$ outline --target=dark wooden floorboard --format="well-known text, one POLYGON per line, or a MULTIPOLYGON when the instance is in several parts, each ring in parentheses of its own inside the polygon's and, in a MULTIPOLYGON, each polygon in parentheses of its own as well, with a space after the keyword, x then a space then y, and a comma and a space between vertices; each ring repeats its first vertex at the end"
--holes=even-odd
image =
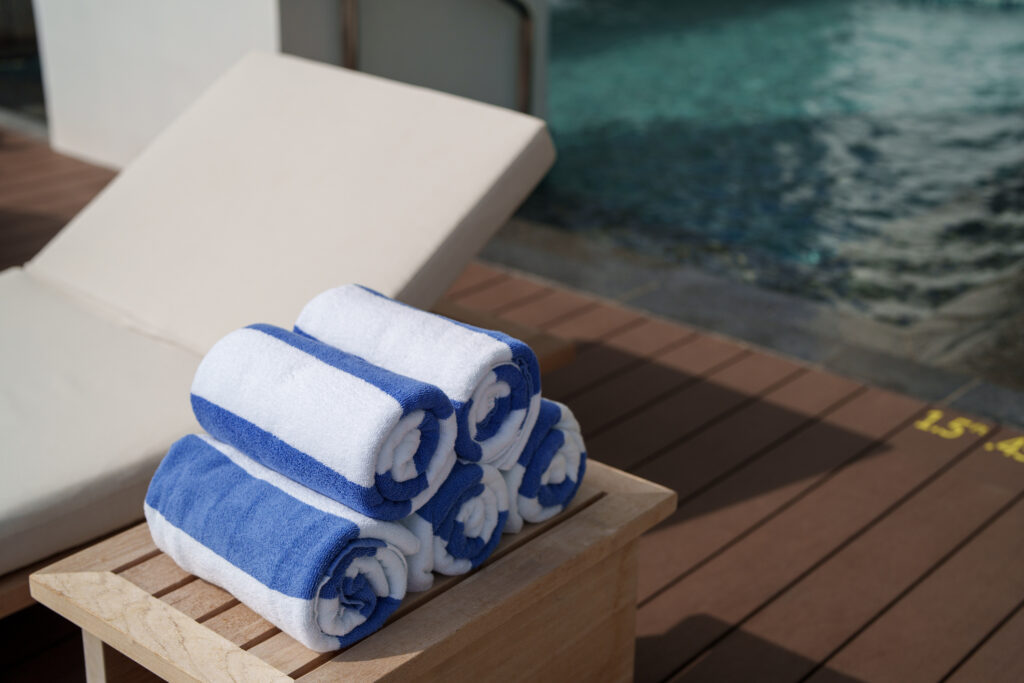
POLYGON ((506 277, 502 272, 478 263, 471 263, 459 276, 446 293, 447 297, 456 301, 472 293, 506 277))
MULTIPOLYGON (((675 514, 639 540, 637 680, 790 681, 940 681, 1018 681, 1024 679, 1024 571, 1024 443, 1015 457, 1010 432, 954 412, 862 385, 818 369, 520 273, 478 262, 467 267, 446 294, 459 305, 577 341, 577 360, 544 378, 545 395, 567 402, 583 424, 591 456, 676 489, 680 500, 675 514)), ((0 131, 0 268, 29 259, 112 178, 114 173, 53 153, 38 142, 0 131)), ((7 680, 83 680, 78 631, 39 606, 0 622, 0 678, 7 680)), ((209 606, 201 600, 182 609, 204 615, 209 606)))
MULTIPOLYGON (((642 681, 664 680, 726 633, 677 621, 678 613, 710 615, 724 624, 735 625, 874 516, 836 493, 853 493, 837 484, 833 473, 858 457, 872 452, 920 410, 916 402, 870 390, 834 413, 820 428, 803 433, 811 438, 795 438, 682 507, 668 525, 658 530, 662 545, 674 545, 681 551, 672 555, 672 566, 685 574, 665 584, 638 612, 637 680, 642 681), (855 428, 850 419, 871 429, 855 428)), ((643 564, 651 558, 640 556, 643 564)))
POLYGON ((786 381, 799 370, 795 364, 765 355, 751 354, 739 357, 737 361, 711 372, 699 381, 684 385, 679 389, 588 440, 588 453, 597 459, 624 469, 632 469, 695 432, 748 402, 755 400, 761 393, 786 381))
POLYGON ((985 681, 991 683, 1018 683, 1024 680, 1024 656, 1021 656, 1021 645, 1024 641, 1024 602, 1022 602, 977 648, 967 655, 949 677, 950 683, 970 683, 978 681, 985 681))
MULTIPOLYGON (((1024 465, 983 450, 981 454, 996 466, 979 481, 971 481, 971 487, 996 487, 1014 496, 1012 504, 959 551, 944 562, 827 662, 830 670, 873 681, 933 681, 949 673, 965 654, 982 642, 1024 599, 1024 501, 1020 492, 1024 485, 1024 465)), ((954 500, 957 510, 963 509, 962 488, 954 500)), ((828 672, 815 675, 812 680, 828 680, 828 672)))
POLYGON ((738 468, 808 425, 861 389, 854 382, 821 372, 805 370, 787 379, 786 383, 767 392, 756 401, 742 407, 713 424, 636 467, 634 471, 642 477, 659 482, 676 490, 681 505, 710 483, 738 468))
POLYGON ((56 154, 38 142, 19 135, 0 131, 0 269, 22 264, 33 256, 98 192, 111 180, 114 174, 110 171, 56 154))
POLYGON ((590 297, 560 289, 554 289, 550 294, 532 301, 527 305, 519 306, 502 312, 502 317, 518 323, 546 330, 552 326, 569 320, 584 313, 588 309, 596 305, 596 301, 590 297))
POLYGON ((821 661, 1014 497, 1016 491, 985 491, 973 501, 960 496, 963 486, 993 473, 986 465, 1003 465, 990 457, 962 459, 967 443, 946 443, 944 448, 927 451, 920 449, 925 435, 913 428, 902 431, 886 444, 854 462, 732 549, 730 562, 715 561, 707 571, 734 571, 751 556, 758 557, 758 575, 744 585, 743 592, 751 592, 742 608, 748 613, 729 612, 728 620, 743 632, 774 643, 801 658, 755 663, 742 658, 743 639, 728 635, 717 642, 710 655, 686 673, 697 678, 735 680, 756 675, 758 681, 796 681, 814 668, 795 664, 821 661), (791 586, 780 595, 772 597, 779 586, 791 586), (949 505, 950 497, 961 500, 956 507, 949 505), (948 472, 943 469, 953 462, 957 463, 948 472))

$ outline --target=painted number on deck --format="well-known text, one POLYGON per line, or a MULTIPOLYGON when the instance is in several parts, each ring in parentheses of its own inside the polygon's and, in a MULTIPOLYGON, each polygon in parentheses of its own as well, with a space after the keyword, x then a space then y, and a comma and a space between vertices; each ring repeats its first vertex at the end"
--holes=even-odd
POLYGON ((997 451, 1001 453, 1006 457, 1012 458, 1019 462, 1024 462, 1024 437, 1017 437, 995 442, 990 442, 985 444, 984 448, 989 451, 997 451))
POLYGON ((915 422, 914 426, 918 429, 938 436, 945 439, 956 439, 967 433, 982 435, 986 434, 989 428, 985 425, 963 417, 954 418, 945 423, 941 423, 943 416, 943 412, 939 410, 929 410, 924 418, 915 422))
MULTIPOLYGON (((957 417, 947 420, 943 419, 944 415, 942 410, 929 410, 923 419, 916 421, 913 425, 920 430, 947 439, 955 439, 967 434, 984 435, 989 431, 989 427, 982 423, 976 422, 964 417, 957 417)), ((984 450, 992 452, 998 452, 1007 458, 1011 458, 1018 462, 1024 463, 1024 435, 999 441, 991 441, 984 444, 984 450)))

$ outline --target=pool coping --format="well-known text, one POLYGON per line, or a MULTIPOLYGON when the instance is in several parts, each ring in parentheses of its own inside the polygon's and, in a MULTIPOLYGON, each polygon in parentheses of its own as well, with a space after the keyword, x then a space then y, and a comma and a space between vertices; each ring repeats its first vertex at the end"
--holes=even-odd
MULTIPOLYGON (((955 312, 965 304, 958 299, 948 305, 953 315, 932 318, 907 328, 888 325, 825 304, 712 275, 691 266, 680 265, 626 250, 603 238, 585 237, 514 217, 482 251, 482 259, 681 322, 721 333, 874 385, 1019 426, 1024 426, 1024 391, 1001 385, 947 364, 954 350, 961 355, 978 343, 977 327, 955 312), (928 362, 907 357, 915 351, 928 362)), ((964 297, 980 296, 973 291, 964 297)))

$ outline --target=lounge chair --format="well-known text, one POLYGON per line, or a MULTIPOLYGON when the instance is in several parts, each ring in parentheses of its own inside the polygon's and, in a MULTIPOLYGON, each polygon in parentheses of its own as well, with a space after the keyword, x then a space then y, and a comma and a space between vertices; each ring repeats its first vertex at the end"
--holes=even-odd
POLYGON ((26 604, 22 568, 138 520, 147 481, 172 440, 197 428, 189 408, 189 387, 196 364, 213 342, 230 330, 257 321, 289 326, 305 301, 323 289, 356 280, 419 307, 432 304, 538 181, 553 161, 553 148, 542 121, 507 110, 291 57, 255 53, 243 59, 170 126, 28 265, 0 272, 0 405, 0 576, 0 584, 12 597, 0 597, 0 616, 26 604))

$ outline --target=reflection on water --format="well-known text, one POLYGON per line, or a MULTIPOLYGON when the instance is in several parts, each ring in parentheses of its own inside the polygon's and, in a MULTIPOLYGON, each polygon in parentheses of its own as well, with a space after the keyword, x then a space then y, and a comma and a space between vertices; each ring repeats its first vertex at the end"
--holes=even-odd
POLYGON ((676 0, 562 0, 553 4, 549 115, 560 158, 555 168, 524 209, 525 216, 576 231, 598 231, 636 249, 652 251, 739 279, 836 303, 891 322, 914 322, 971 288, 1018 273, 1024 254, 1024 9, 1002 3, 809 0, 699 3, 676 0))

